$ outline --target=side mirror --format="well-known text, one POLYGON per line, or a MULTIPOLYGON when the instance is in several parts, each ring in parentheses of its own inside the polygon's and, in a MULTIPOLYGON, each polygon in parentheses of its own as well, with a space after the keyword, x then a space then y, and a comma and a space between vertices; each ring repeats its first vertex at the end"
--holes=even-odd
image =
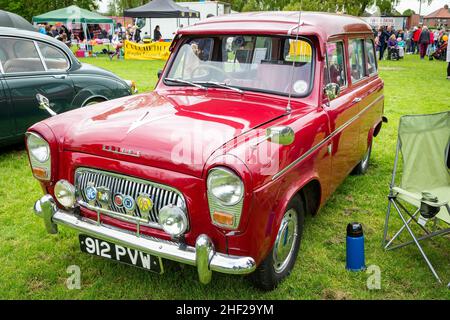
POLYGON ((271 127, 266 130, 266 136, 269 141, 283 145, 289 145, 293 143, 295 138, 295 134, 292 128, 287 126, 274 126, 276 127, 271 127))
POLYGON ((157 72, 157 76, 159 80, 160 79, 162 75, 162 72, 164 71, 160 70, 157 72))
POLYGON ((36 100, 37 98, 39 108, 46 111, 52 116, 54 116, 58 114, 50 108, 50 103, 48 98, 43 95, 38 93, 37 95, 36 93, 36 100))
POLYGON ((325 86, 324 91, 324 92, 327 97, 329 101, 333 100, 339 96, 340 92, 340 88, 338 84, 334 83, 329 83, 325 86))

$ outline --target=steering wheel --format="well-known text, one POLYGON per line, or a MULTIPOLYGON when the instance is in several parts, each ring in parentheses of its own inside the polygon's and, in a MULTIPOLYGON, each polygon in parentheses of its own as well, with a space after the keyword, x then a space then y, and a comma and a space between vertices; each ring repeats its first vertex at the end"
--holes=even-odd
MULTIPOLYGON (((212 71, 214 71, 212 74, 216 74, 219 73, 221 77, 220 79, 217 79, 218 81, 223 80, 227 78, 230 78, 230 76, 226 74, 226 72, 222 69, 218 67, 212 65, 206 64, 202 64, 204 65, 199 65, 193 69, 191 73, 193 79, 195 74, 195 73, 199 71, 200 70, 210 71, 209 74, 212 71)), ((204 73, 206 74, 204 75, 208 74, 209 73, 204 73)))

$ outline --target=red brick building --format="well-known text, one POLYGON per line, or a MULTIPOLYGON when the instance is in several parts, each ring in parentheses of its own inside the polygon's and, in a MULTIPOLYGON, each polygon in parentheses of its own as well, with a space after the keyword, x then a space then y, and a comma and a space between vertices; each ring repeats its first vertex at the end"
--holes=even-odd
POLYGON ((450 10, 448 5, 445 5, 444 7, 433 12, 423 18, 423 21, 424 25, 431 27, 449 27, 450 25, 450 10))

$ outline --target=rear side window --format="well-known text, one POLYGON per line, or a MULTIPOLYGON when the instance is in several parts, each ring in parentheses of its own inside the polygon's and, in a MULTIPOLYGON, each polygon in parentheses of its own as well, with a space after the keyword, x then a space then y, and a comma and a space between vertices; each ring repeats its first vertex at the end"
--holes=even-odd
POLYGON ((347 86, 346 70, 345 65, 344 46, 342 41, 337 42, 327 43, 327 64, 325 70, 324 84, 335 83, 342 87, 347 86))
POLYGON ((0 52, 2 52, 0 59, 4 73, 36 72, 44 71, 44 67, 38 53, 33 41, 22 39, 4 38, 0 38, 0 52))
POLYGON ((372 75, 377 73, 377 68, 376 57, 375 53, 373 40, 369 39, 366 39, 365 43, 367 59, 367 68, 369 75, 372 75))
POLYGON ((38 43, 39 49, 41 53, 43 59, 46 65, 48 70, 64 71, 69 68, 69 62, 67 58, 63 52, 56 48, 50 45, 42 43, 38 43))
POLYGON ((361 39, 352 39, 349 43, 349 53, 351 72, 351 76, 352 82, 357 82, 365 76, 365 70, 364 47, 364 41, 361 39))

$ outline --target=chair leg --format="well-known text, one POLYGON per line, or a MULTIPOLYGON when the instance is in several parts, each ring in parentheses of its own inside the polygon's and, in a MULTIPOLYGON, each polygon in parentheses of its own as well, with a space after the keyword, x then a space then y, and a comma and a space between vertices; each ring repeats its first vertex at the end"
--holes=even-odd
POLYGON ((387 239, 388 227, 390 215, 391 209, 391 204, 392 200, 393 199, 389 198, 388 203, 387 214, 386 212, 385 222, 383 238, 382 245, 385 249, 387 246, 385 246, 387 239))
MULTIPOLYGON (((403 225, 396 234, 392 237, 390 241, 386 244, 385 249, 387 249, 392 243, 405 229, 405 225, 403 225)), ((410 217, 407 222, 408 225, 413 221, 415 216, 419 213, 419 210, 418 210, 411 216, 410 217)))
POLYGON ((393 202, 394 207, 396 208, 399 214, 399 215, 403 222, 407 230, 413 239, 413 240, 419 249, 419 250, 424 258, 430 269, 435 277, 438 281, 439 283, 443 283, 442 282, 439 277, 431 263, 423 250, 421 246, 414 235, 414 234, 407 223, 406 222, 405 218, 404 218, 395 202, 393 202))

